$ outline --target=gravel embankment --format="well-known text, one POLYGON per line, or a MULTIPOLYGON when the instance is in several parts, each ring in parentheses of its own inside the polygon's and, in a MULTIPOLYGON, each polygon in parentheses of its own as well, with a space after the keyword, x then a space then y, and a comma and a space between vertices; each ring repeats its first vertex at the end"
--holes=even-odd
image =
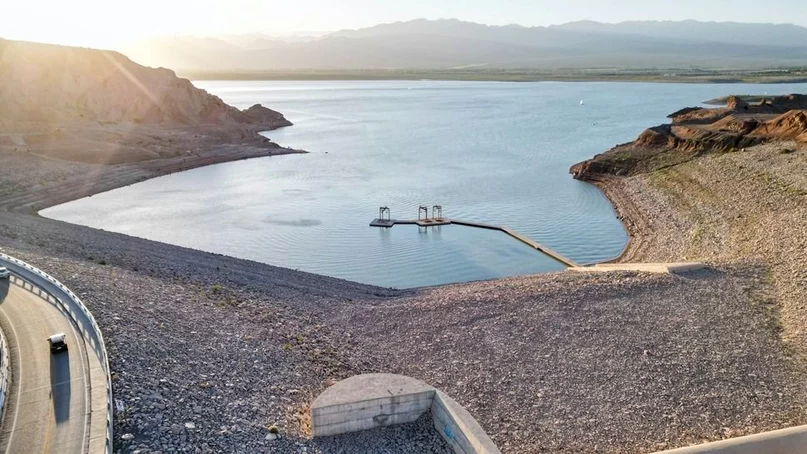
POLYGON ((93 244, 80 248, 74 233, 88 230, 28 217, 43 246, 16 238, 6 250, 55 274, 80 294, 103 327, 112 359, 116 397, 127 409, 116 415, 116 436, 124 452, 142 448, 239 452, 332 452, 306 437, 305 406, 324 389, 323 381, 364 372, 390 372, 411 375, 443 389, 468 408, 505 452, 562 451, 641 452, 805 422, 803 375, 784 350, 756 289, 766 287, 756 268, 721 269, 684 277, 629 274, 586 276, 566 273, 442 287, 414 292, 394 292, 247 262, 244 274, 229 258, 163 245, 157 253, 139 239, 124 253, 121 248, 132 240, 120 235, 94 231, 93 244), (85 254, 116 250, 117 256, 74 257, 70 249, 85 254), (281 439, 266 440, 271 423, 281 428, 281 439), (61 235, 58 240, 43 233, 50 228, 61 235), (134 272, 127 264, 145 266, 134 272))
MULTIPOLYGON (((757 158, 752 153, 723 155, 666 174, 620 181, 623 192, 634 191, 634 212, 645 216, 644 245, 633 257, 655 259, 707 258, 715 268, 683 276, 655 276, 630 273, 587 275, 560 273, 409 291, 382 289, 85 228, 0 209, 0 246, 5 252, 27 260, 63 281, 81 296, 103 328, 112 361, 114 394, 126 408, 115 416, 116 446, 125 452, 422 452, 421 447, 445 448, 425 422, 354 436, 315 440, 308 438, 306 406, 324 389, 324 382, 366 372, 404 373, 443 389, 471 412, 504 452, 642 452, 807 423, 804 360, 779 338, 798 322, 798 299, 803 293, 804 247, 802 179, 784 174, 803 170, 804 155, 759 155, 759 166, 743 160, 757 158), (277 425, 281 436, 272 440, 269 425, 277 425)), ((27 192, 25 178, 4 199, 27 192)))
POLYGON ((649 175, 614 181, 606 184, 606 192, 615 195, 617 208, 621 208, 636 244, 627 251, 623 261, 656 261, 703 260, 713 263, 751 262, 764 267, 767 280, 774 287, 776 303, 770 306, 781 317, 784 339, 804 356, 807 350, 807 255, 807 149, 800 149, 793 143, 773 143, 750 148, 743 152, 713 155, 649 175))
POLYGON ((646 452, 807 422, 803 369, 784 350, 756 291, 763 282, 756 267, 717 269, 680 276, 651 276, 628 273, 588 276, 566 273, 442 287, 424 291, 416 296, 370 305, 361 310, 344 307, 335 324, 360 328, 353 330, 358 346, 352 350, 385 370, 418 377, 451 394, 473 414, 504 452, 646 452))
MULTIPOLYGON (((363 363, 349 364, 343 352, 353 344, 348 331, 327 324, 318 306, 348 302, 352 298, 378 299, 383 290, 257 264, 244 263, 242 268, 233 265, 234 259, 163 245, 151 250, 145 241, 135 241, 125 250, 126 237, 95 231, 93 244, 78 248, 68 232, 82 229, 25 216, 7 213, 0 215, 0 230, 37 230, 36 245, 4 236, 2 250, 46 270, 70 287, 83 299, 104 331, 113 371, 114 396, 126 409, 115 416, 116 443, 125 453, 134 451, 219 452, 318 452, 318 443, 307 438, 307 405, 324 389, 327 379, 342 379, 370 368, 363 363), (44 234, 48 224, 64 235, 59 240, 44 234), (274 424, 280 430, 280 438, 274 440, 268 429, 274 424), (84 257, 71 256, 66 251, 76 247, 84 257), (32 221, 5 224, 8 218, 32 221), (119 264, 139 263, 137 270, 119 264)), ((388 432, 388 443, 401 444, 412 436, 419 436, 420 425, 388 432)))

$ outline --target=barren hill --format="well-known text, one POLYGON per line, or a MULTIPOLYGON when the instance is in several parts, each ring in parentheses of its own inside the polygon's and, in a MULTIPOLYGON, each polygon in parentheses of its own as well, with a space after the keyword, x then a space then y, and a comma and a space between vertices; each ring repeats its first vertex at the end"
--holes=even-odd
POLYGON ((260 143, 264 141, 256 132, 292 125, 281 114, 258 105, 242 111, 225 103, 219 98, 193 86, 190 80, 179 78, 169 69, 144 67, 117 52, 5 40, 0 39, 0 132, 0 151, 25 151, 59 158, 95 162, 123 162, 153 158, 225 143, 260 143))

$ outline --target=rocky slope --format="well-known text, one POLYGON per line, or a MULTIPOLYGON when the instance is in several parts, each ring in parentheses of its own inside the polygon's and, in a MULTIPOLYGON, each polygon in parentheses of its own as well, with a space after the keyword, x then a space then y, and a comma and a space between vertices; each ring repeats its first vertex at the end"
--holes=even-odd
POLYGON ((606 152, 571 167, 570 171, 576 179, 595 180, 606 175, 624 176, 656 170, 685 162, 705 153, 738 151, 762 143, 778 140, 794 140, 798 146, 807 146, 807 95, 792 94, 763 100, 757 103, 750 104, 735 96, 729 97, 725 107, 715 108, 689 107, 670 114, 671 123, 648 128, 635 141, 617 146, 606 152))
POLYGON ((21 121, 65 121, 82 119, 109 122, 133 121, 132 122, 188 125, 211 124, 253 125, 269 129, 291 125, 281 114, 257 105, 243 112, 224 103, 221 99, 193 86, 189 80, 177 78, 173 71, 163 68, 150 68, 136 64, 120 53, 109 51, 5 40, 0 40, 0 77, 4 82, 0 88, 0 119, 21 121))
POLYGON ((23 151, 64 159, 88 162, 115 163, 152 159, 205 148, 212 144, 216 145, 248 142, 254 144, 266 142, 257 132, 292 125, 279 113, 257 104, 243 111, 228 105, 219 98, 193 86, 190 80, 179 78, 169 69, 144 67, 116 52, 0 39, 0 139, 0 151, 23 151))

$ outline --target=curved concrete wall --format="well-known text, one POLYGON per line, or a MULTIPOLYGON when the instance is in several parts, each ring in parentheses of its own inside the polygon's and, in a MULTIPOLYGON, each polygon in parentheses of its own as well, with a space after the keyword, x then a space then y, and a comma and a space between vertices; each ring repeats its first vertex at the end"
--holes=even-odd
POLYGON ((5 405, 8 388, 9 378, 9 355, 6 340, 2 330, 0 330, 0 422, 4 416, 5 405))
POLYGON ((430 412, 436 429, 456 453, 499 454, 499 450, 477 422, 462 406, 445 394, 424 382, 409 377, 392 374, 362 374, 339 382, 322 393, 311 406, 312 428, 315 436, 328 436, 415 421, 426 412, 430 412))
POLYGON ((772 454, 802 454, 807 452, 807 425, 773 431, 709 443, 664 451, 656 454, 755 454, 759 453, 772 454))

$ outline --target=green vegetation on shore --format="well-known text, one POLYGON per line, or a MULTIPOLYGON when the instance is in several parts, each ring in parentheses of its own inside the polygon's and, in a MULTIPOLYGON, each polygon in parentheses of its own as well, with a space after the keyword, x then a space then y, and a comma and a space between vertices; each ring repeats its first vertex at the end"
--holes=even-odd
POLYGON ((468 68, 470 69, 424 69, 312 70, 264 71, 240 71, 236 70, 206 71, 190 70, 178 71, 179 76, 194 80, 433 80, 525 82, 538 81, 606 81, 684 83, 807 83, 807 68, 781 68, 765 70, 750 70, 648 69, 632 70, 616 68, 549 70, 468 68))

